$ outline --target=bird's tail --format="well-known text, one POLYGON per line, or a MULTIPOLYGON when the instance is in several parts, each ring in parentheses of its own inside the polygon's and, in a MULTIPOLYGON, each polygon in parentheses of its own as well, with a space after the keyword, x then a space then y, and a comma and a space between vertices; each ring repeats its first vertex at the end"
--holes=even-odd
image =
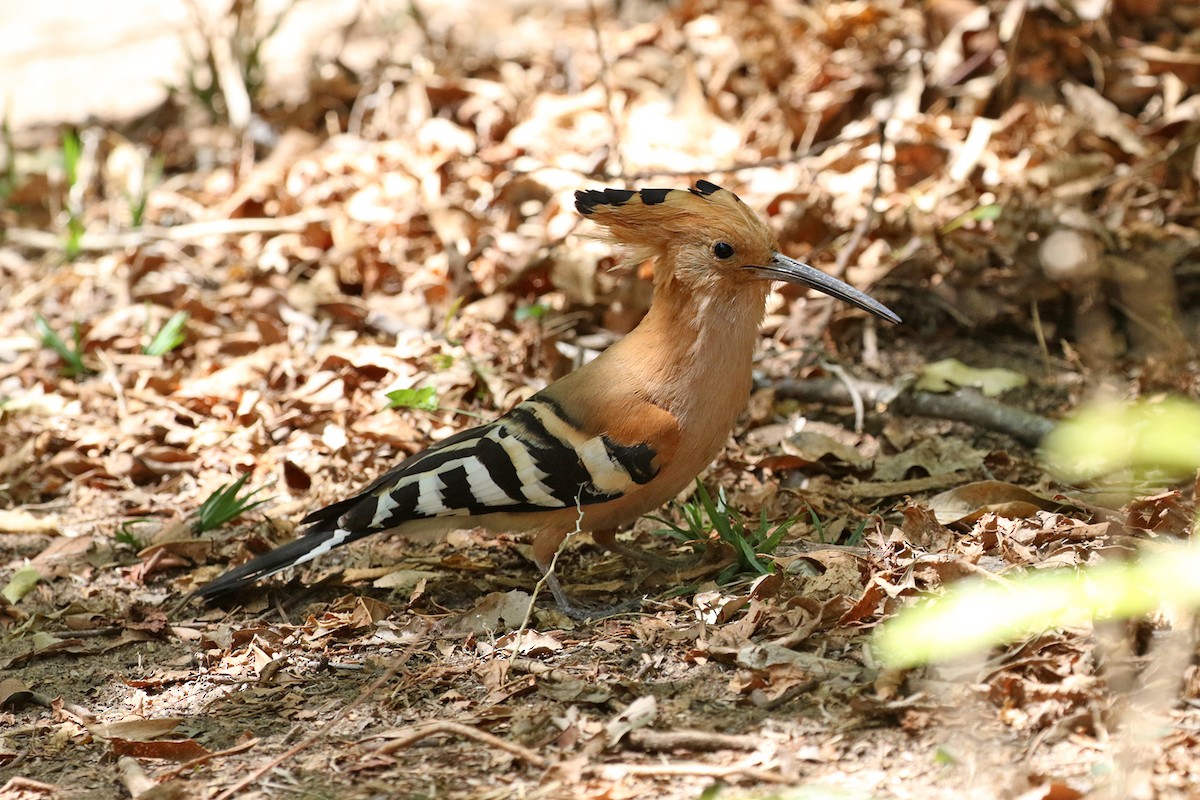
POLYGON ((361 537, 371 531, 360 533, 357 537, 348 531, 336 527, 312 529, 304 535, 273 550, 257 557, 221 575, 214 580, 195 590, 191 596, 206 599, 214 598, 240 589, 283 570, 312 560, 340 545, 361 537))

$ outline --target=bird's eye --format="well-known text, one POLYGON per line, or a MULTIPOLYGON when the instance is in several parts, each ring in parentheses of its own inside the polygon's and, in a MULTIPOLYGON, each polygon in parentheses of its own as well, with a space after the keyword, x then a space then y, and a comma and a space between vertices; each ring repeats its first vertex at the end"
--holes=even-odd
POLYGON ((713 254, 719 259, 725 260, 733 256, 735 251, 732 245, 725 241, 719 241, 713 245, 713 254))

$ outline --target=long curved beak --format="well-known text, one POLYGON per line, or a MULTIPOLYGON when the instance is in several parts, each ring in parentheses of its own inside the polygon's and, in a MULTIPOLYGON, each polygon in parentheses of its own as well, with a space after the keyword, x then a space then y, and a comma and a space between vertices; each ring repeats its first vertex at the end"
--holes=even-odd
POLYGON ((759 278, 783 281, 807 286, 857 307, 893 323, 901 323, 901 318, 891 310, 868 295, 837 279, 817 269, 776 252, 771 260, 766 266, 750 266, 744 267, 759 278))

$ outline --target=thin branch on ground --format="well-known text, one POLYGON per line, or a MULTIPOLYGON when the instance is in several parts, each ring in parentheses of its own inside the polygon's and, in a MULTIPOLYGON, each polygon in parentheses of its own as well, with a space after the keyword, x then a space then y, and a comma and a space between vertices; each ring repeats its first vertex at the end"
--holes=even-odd
POLYGON ((881 120, 877 127, 879 151, 876 163, 875 178, 871 194, 867 201, 865 211, 845 245, 840 248, 835 260, 834 275, 840 277, 844 274, 851 258, 858 251, 863 239, 872 226, 877 217, 876 203, 881 193, 883 172, 887 142, 885 135, 886 121, 881 120))
POLYGON ((137 760, 129 756, 122 756, 117 762, 118 772, 120 780, 131 797, 136 798, 149 794, 156 786, 160 785, 146 774, 137 760))
POLYGON ((259 738, 253 738, 235 746, 225 749, 208 753, 185 763, 165 774, 157 777, 160 784, 184 774, 209 761, 237 754, 250 749, 257 745, 262 740, 259 738))
MULTIPOLYGON (((1045 417, 994 400, 968 389, 960 389, 947 395, 908 390, 899 391, 891 385, 857 379, 852 379, 859 395, 873 405, 885 405, 890 412, 962 422, 1007 435, 1026 445, 1036 446, 1055 424, 1045 417)), ((778 397, 803 401, 836 404, 853 404, 852 395, 843 381, 831 379, 814 379, 799 381, 783 381, 772 385, 778 397)))
POLYGON ((854 380, 842 366, 834 364, 825 364, 824 367, 840 381, 845 387, 853 408, 855 416, 854 429, 855 433, 862 433, 865 419, 865 407, 861 393, 858 389, 854 380))
POLYGON ((414 728, 399 737, 370 748, 377 753, 387 755, 406 748, 428 737, 442 734, 453 735, 472 739, 514 755, 532 765, 543 768, 549 765, 546 759, 529 749, 491 734, 469 726, 450 721, 435 721, 414 728))
POLYGON ((683 729, 668 731, 660 731, 643 728, 630 731, 627 741, 634 747, 647 752, 679 750, 706 751, 736 750, 757 751, 762 744, 761 737, 745 735, 726 734, 710 731, 683 729))
POLYGON ((739 778, 766 783, 793 783, 797 777, 760 768, 761 757, 756 755, 730 765, 720 765, 697 762, 671 762, 656 764, 604 764, 592 765, 587 771, 612 779, 627 776, 659 777, 680 776, 709 777, 723 779, 739 778))
MULTIPOLYGON (((42 792, 50 794, 59 792, 63 787, 57 785, 23 777, 13 777, 0 787, 0 797, 7 797, 11 791, 15 797, 16 792, 23 790, 33 792, 42 792)), ((6 766, 11 767, 13 762, 9 762, 6 766)))

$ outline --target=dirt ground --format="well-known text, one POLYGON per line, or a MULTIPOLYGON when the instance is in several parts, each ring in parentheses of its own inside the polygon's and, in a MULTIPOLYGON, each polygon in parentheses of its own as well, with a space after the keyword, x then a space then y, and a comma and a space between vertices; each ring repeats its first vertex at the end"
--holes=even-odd
MULTIPOLYGON (((328 6, 325 28, 288 20, 270 30, 281 5, 219 4, 160 9, 192 42, 177 91, 82 116, 47 82, 48 103, 5 133, 0 185, 0 798, 334 797, 475 798, 1184 798, 1200 796, 1200 691, 1189 607, 1024 635, 964 658, 899 670, 881 655, 874 632, 921 597, 972 580, 1016 586, 1021 574, 1117 562, 1188 538, 1194 521, 1194 478, 1145 470, 1084 482, 1051 470, 1037 444, 1048 429, 1098 398, 1196 398, 1200 5, 1139 2, 1056 4, 869 2, 727 2, 328 6), (304 513, 349 495, 421 447, 500 414, 635 326, 650 301, 646 264, 626 264, 573 209, 572 192, 601 186, 684 187, 703 177, 735 190, 777 230, 783 250, 869 291, 904 317, 899 327, 790 287, 771 294, 746 414, 701 483, 740 512, 747 534, 791 519, 782 542, 760 545, 756 571, 703 520, 691 543, 664 533, 696 513, 694 492, 622 536, 676 564, 659 570, 602 551, 585 534, 569 540, 557 567, 570 596, 598 610, 632 600, 640 604, 581 623, 559 613, 543 589, 524 620, 539 574, 521 537, 468 529, 434 541, 375 536, 212 607, 185 598, 230 566, 292 538, 304 513), (241 477, 264 503, 211 530, 199 530, 200 506, 241 477), (156 350, 157 335, 179 311, 180 335, 156 350)), ((0 54, 30 71, 36 42, 0 54)))

